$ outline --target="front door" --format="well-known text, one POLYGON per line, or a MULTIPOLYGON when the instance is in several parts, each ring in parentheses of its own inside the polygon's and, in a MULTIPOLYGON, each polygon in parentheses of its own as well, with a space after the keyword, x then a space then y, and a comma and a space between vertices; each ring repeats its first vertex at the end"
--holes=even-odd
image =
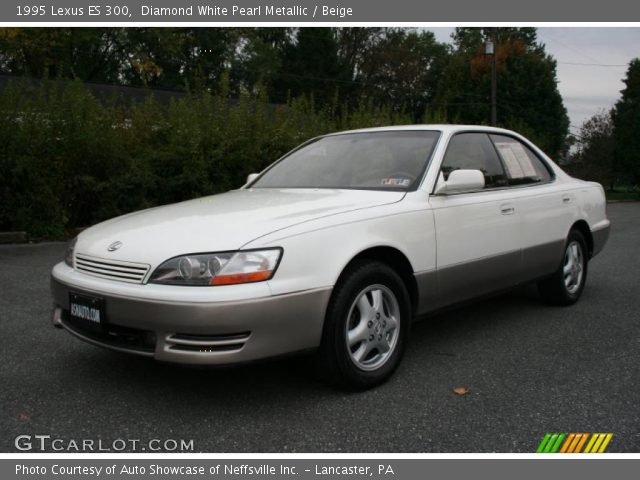
POLYGON ((432 195, 429 200, 434 213, 436 231, 438 296, 438 308, 497 290, 509 287, 517 283, 521 275, 521 224, 518 209, 512 200, 504 168, 488 135, 481 132, 467 132, 454 135, 451 139, 441 165, 441 171, 445 181, 450 172, 457 169, 480 169, 485 175, 485 187, 481 190, 445 195, 432 195))

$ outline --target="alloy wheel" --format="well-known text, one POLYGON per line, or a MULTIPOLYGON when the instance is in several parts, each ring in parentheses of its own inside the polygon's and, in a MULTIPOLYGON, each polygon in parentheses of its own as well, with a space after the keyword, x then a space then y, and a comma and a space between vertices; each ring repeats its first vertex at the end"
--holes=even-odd
POLYGON ((572 241, 566 248, 564 260, 563 271, 565 287, 570 294, 575 294, 581 286, 583 277, 584 265, 584 257, 580 243, 576 241, 572 241))
POLYGON ((383 285, 376 284, 366 287, 356 297, 350 308, 346 324, 345 337, 350 358, 358 368, 369 371, 377 369, 386 363, 393 353, 398 342, 400 325, 400 308, 395 295, 390 289, 383 285))

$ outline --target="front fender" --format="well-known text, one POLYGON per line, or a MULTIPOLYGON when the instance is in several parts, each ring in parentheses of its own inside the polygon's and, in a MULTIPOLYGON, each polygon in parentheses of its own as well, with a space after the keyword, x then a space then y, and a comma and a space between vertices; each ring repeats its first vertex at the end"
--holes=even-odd
POLYGON ((303 232, 299 226, 269 235, 248 244, 243 248, 261 248, 271 246, 278 246, 284 249, 283 257, 274 278, 268 282, 274 295, 295 291, 333 286, 348 263, 361 252, 370 248, 385 246, 397 249, 407 257, 414 272, 429 271, 435 269, 436 259, 435 236, 433 215, 424 197, 422 202, 402 202, 343 215, 338 215, 308 224, 303 232))

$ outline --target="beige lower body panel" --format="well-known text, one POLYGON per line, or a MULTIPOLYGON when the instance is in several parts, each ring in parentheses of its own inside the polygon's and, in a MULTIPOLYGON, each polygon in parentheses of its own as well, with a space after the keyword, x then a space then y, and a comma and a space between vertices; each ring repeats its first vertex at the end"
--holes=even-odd
POLYGON ((419 273, 415 275, 420 300, 417 309, 417 314, 421 315, 445 308, 453 305, 497 292, 552 274, 558 267, 562 259, 565 241, 563 240, 526 249, 488 257, 427 272, 419 273))

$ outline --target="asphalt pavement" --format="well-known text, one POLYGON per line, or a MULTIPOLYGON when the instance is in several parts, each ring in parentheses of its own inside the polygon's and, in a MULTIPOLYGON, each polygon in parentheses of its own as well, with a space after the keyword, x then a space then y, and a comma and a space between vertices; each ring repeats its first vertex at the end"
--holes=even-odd
POLYGON ((205 369, 168 365, 95 347, 50 326, 49 269, 64 256, 64 243, 0 246, 0 452, 16 452, 15 439, 18 435, 47 435, 64 440, 58 446, 85 439, 102 440, 110 447, 115 439, 160 439, 193 440, 194 451, 213 452, 533 452, 546 432, 612 432, 608 452, 640 452, 640 203, 616 203, 607 208, 614 227, 606 249, 590 263, 588 281, 581 300, 573 307, 559 308, 542 304, 533 288, 526 288, 445 313, 414 325, 410 345, 401 366, 389 383, 365 393, 346 393, 327 387, 313 376, 308 358, 297 357, 229 369, 205 369), (469 392, 461 397, 452 390, 464 386, 469 392))

